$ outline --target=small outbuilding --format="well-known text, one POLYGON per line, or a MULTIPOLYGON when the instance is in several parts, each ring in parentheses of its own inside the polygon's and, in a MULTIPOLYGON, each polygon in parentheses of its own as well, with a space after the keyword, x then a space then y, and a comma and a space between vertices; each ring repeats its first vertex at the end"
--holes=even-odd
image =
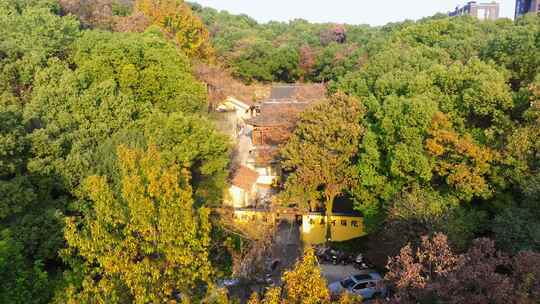
POLYGON ((241 166, 234 171, 231 182, 231 186, 229 189, 229 198, 228 202, 230 207, 237 208, 246 208, 253 205, 256 199, 257 194, 257 190, 256 185, 259 178, 259 174, 255 171, 245 166, 241 166))

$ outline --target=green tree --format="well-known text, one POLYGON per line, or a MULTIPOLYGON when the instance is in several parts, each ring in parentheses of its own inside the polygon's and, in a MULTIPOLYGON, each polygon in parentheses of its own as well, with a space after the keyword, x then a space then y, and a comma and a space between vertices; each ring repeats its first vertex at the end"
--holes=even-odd
POLYGON ((37 74, 31 100, 25 109, 26 121, 31 122, 34 128, 30 136, 33 147, 33 157, 30 164, 33 170, 42 174, 54 173, 59 176, 69 192, 75 189, 86 176, 90 175, 99 162, 95 152, 102 142, 119 132, 128 128, 154 111, 196 113, 206 108, 204 87, 193 78, 187 59, 156 33, 136 34, 97 32, 89 31, 74 43, 71 60, 74 71, 67 63, 56 60, 51 60, 48 68, 42 70, 37 74))
POLYGON ((453 247, 460 251, 463 251, 468 248, 475 237, 484 233, 489 230, 489 218, 487 212, 484 210, 478 209, 471 206, 462 206, 458 208, 454 208, 452 211, 445 215, 445 222, 440 225, 442 230, 446 233, 453 247))
POLYGON ((540 60, 534 54, 540 49, 540 37, 539 33, 540 21, 537 15, 527 15, 517 20, 515 25, 504 30, 499 30, 482 50, 482 57, 487 60, 494 60, 497 64, 502 65, 507 68, 511 75, 511 83, 515 90, 525 87, 532 82, 539 72, 540 60))
MULTIPOLYGON (((361 143, 354 163, 355 171, 355 182, 351 187, 356 203, 356 208, 363 212, 369 229, 377 228, 387 211, 392 209, 393 202, 403 201, 405 206, 412 202, 426 202, 422 197, 442 197, 438 193, 429 193, 429 184, 433 177, 433 170, 431 158, 424 151, 424 140, 427 136, 432 117, 437 109, 436 105, 432 100, 421 96, 409 98, 404 97, 388 96, 382 106, 373 106, 376 110, 375 118, 372 123, 367 125, 369 129, 361 143), (419 191, 411 196, 404 195, 412 200, 394 200, 399 193, 406 193, 408 189, 423 188, 427 191, 419 191)), ((430 201, 429 206, 425 206, 419 210, 443 210, 448 206, 434 206, 443 199, 430 201)), ((393 213, 400 213, 394 208, 393 213)))
POLYGON ((452 18, 445 16, 445 18, 438 18, 428 19, 404 28, 393 35, 392 39, 414 46, 419 45, 445 49, 454 60, 461 60, 466 61, 478 54, 480 50, 486 42, 485 36, 490 37, 484 27, 476 18, 468 17, 452 18))
POLYGON ((273 76, 273 81, 280 82, 287 82, 291 83, 296 81, 300 78, 299 62, 300 58, 298 50, 292 46, 286 45, 287 46, 282 46, 274 51, 270 55, 272 59, 270 66, 271 72, 273 76))
POLYGON ((55 1, 47 1, 25 0, 21 1, 3 0, 0 3, 0 36, 2 40, 0 47, 0 95, 3 102, 9 98, 22 98, 25 102, 31 90, 34 76, 38 69, 47 65, 47 60, 52 57, 65 55, 70 44, 79 34, 79 24, 73 17, 59 17, 54 13, 59 9, 55 1))
POLYGON ((273 72, 271 67, 272 63, 272 45, 266 41, 256 40, 254 41, 248 40, 243 41, 244 48, 240 49, 239 54, 234 57, 234 62, 233 73, 234 75, 243 79, 248 83, 256 80, 266 82, 274 81, 273 72))
POLYGON ((538 211, 525 208, 514 207, 506 209, 495 217, 492 229, 495 234, 495 238, 499 246, 500 246, 509 252, 516 253, 520 251, 540 251, 540 222, 538 219, 538 211))
POLYGON ((377 29, 365 25, 355 26, 342 26, 334 24, 321 24, 311 23, 302 19, 296 19, 287 23, 272 21, 261 25, 247 15, 233 15, 225 11, 218 11, 212 8, 202 7, 198 5, 192 5, 193 10, 200 16, 208 28, 212 38, 212 42, 220 61, 233 70, 236 76, 249 83, 255 81, 293 82, 299 79, 310 81, 324 82, 334 80, 359 66, 362 57, 366 55, 365 49, 359 46, 369 44, 374 38, 377 29), (347 42, 341 44, 333 43, 327 45, 330 40, 336 41, 336 28, 340 35, 347 31, 347 42), (329 33, 329 39, 320 39, 325 37, 325 33, 329 33))
POLYGON ((363 51, 357 47, 359 46, 346 44, 345 45, 334 42, 322 49, 316 58, 310 77, 313 81, 322 82, 327 82, 332 80, 336 80, 358 67, 360 58, 363 53, 363 51))
POLYGON ((16 110, 18 106, 0 107, 0 229, 2 233, 0 243, 0 270, 4 279, 0 292, 0 301, 7 303, 46 303, 51 297, 49 277, 53 276, 56 270, 51 268, 45 271, 43 265, 47 263, 53 264, 58 262, 57 251, 63 245, 61 212, 63 205, 62 199, 51 195, 55 189, 48 181, 48 177, 35 175, 27 169, 31 146, 28 140, 21 113, 16 110))
POLYGON ((0 232, 0 274, 2 278, 0 285, 0 301, 3 303, 12 303, 16 304, 31 303, 47 303, 51 293, 47 272, 44 271, 42 261, 35 260, 33 264, 29 264, 25 258, 23 252, 24 248, 20 243, 13 239, 8 230, 4 230, 0 232))
POLYGON ((205 88, 192 77, 189 59, 181 53, 171 44, 167 42, 159 32, 150 30, 144 34, 116 33, 91 31, 87 32, 75 42, 72 57, 72 62, 77 68, 76 72, 80 75, 83 88, 91 88, 112 81, 119 93, 133 98, 138 102, 150 102, 165 112, 179 111, 184 112, 196 112, 207 109, 205 88))
POLYGON ((12 177, 23 170, 24 168, 29 146, 28 140, 25 138, 26 132, 22 123, 22 116, 15 106, 4 106, 0 108, 0 178, 7 178, 12 177))
POLYGON ((498 200, 509 185, 500 177, 505 171, 501 163, 510 160, 501 156, 501 147, 505 146, 506 136, 510 129, 512 113, 516 106, 512 97, 511 87, 507 83, 507 73, 475 57, 485 45, 467 39, 485 34, 491 37, 496 28, 506 29, 512 25, 502 23, 496 27, 491 24, 481 25, 472 19, 464 18, 453 19, 439 18, 431 20, 424 20, 415 25, 404 24, 394 29, 390 40, 384 43, 382 49, 370 57, 359 71, 351 72, 332 85, 332 90, 342 90, 354 96, 361 97, 367 108, 366 125, 367 130, 355 159, 358 175, 352 191, 357 201, 357 208, 363 212, 368 228, 376 228, 389 212, 395 215, 411 213, 405 207, 426 201, 422 197, 437 197, 414 212, 438 210, 437 216, 431 218, 429 226, 448 217, 456 206, 478 200, 498 200), (468 44, 462 53, 454 48, 463 42, 468 44))
POLYGON ((294 133, 282 151, 283 163, 285 169, 291 172, 285 185, 287 198, 297 203, 305 209, 313 210, 318 208, 319 202, 322 199, 324 210, 329 218, 332 214, 334 199, 353 184, 354 176, 352 160, 358 150, 358 146, 364 131, 362 120, 364 113, 364 108, 358 100, 338 93, 327 102, 321 102, 302 114, 300 121, 294 133))
POLYGON ((228 175, 230 145, 228 137, 218 132, 213 128, 208 126, 214 126, 210 120, 202 116, 193 116, 180 113, 174 113, 170 115, 155 113, 142 123, 145 137, 149 143, 158 146, 163 156, 189 168, 192 178, 191 182, 193 187, 194 197, 198 204, 212 205, 216 206, 220 204, 228 175))
MULTIPOLYGON (((141 144, 128 143, 145 148, 149 143, 148 136, 156 136, 170 153, 170 161, 176 160, 192 172, 195 195, 199 204, 218 201, 225 178, 228 146, 224 137, 212 131, 206 118, 190 116, 207 110, 205 87, 192 76, 189 60, 155 28, 145 33, 114 33, 81 29, 74 17, 65 13, 55 0, 0 0, 0 132, 0 231, 9 230, 9 237, 2 236, 1 265, 3 282, 0 297, 1 303, 48 303, 56 286, 62 295, 62 272, 80 274, 66 275, 65 280, 82 289, 84 275, 96 273, 101 271, 79 262, 85 259, 74 254, 69 265, 63 264, 57 252, 65 245, 64 234, 65 214, 89 214, 93 211, 92 201, 74 198, 85 198, 87 193, 82 185, 87 176, 104 172, 103 168, 109 166, 108 173, 117 170, 115 162, 116 139, 132 131, 141 144), (168 120, 169 113, 175 113, 166 132, 159 133, 158 119, 168 120), (171 124, 175 119, 183 124, 175 132, 171 124), (108 143, 112 146, 109 154, 103 154, 108 143), (182 151, 178 146, 188 144, 190 148, 182 151), (155 113, 154 125, 148 117, 155 113), (179 134, 187 137, 174 138, 179 134)), ((92 3, 101 6, 111 2, 98 0, 92 3)), ((110 184, 120 185, 120 174, 116 173, 119 178, 110 184)), ((103 12, 93 11, 91 15, 96 16, 103 12)))

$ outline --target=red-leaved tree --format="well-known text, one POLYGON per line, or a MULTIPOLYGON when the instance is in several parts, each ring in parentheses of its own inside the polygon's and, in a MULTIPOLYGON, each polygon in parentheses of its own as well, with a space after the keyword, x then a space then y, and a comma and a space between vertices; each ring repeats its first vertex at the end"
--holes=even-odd
POLYGON ((421 244, 415 252, 409 244, 401 249, 400 255, 390 259, 387 266, 388 272, 386 277, 395 291, 395 297, 404 303, 421 301, 420 300, 430 296, 435 290, 436 282, 456 269, 460 258, 451 252, 446 235, 437 232, 431 240, 427 237, 423 237, 421 244))
POLYGON ((470 248, 466 253, 459 255, 453 253, 444 234, 437 233, 431 239, 423 237, 421 243, 416 250, 409 244, 403 248, 398 256, 390 258, 387 266, 388 272, 385 278, 393 292, 390 303, 404 303, 439 302, 453 304, 467 303, 474 304, 482 304, 486 303, 501 304, 511 303, 528 304, 537 303, 540 298, 540 253, 532 252, 521 252, 512 258, 496 249, 494 241, 485 238, 475 240, 470 248))
POLYGON ((507 275, 509 268, 510 259, 505 255, 495 249, 494 241, 485 238, 475 240, 472 246, 466 254, 460 256, 459 265, 444 278, 435 283, 437 297, 441 299, 446 303, 464 303, 479 304, 488 303, 499 304, 512 303, 514 288, 511 278, 507 275))

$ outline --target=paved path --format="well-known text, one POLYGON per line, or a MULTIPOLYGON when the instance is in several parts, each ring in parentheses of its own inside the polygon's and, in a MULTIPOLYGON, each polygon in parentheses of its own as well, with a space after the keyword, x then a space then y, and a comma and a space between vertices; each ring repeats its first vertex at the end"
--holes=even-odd
POLYGON ((276 232, 275 241, 272 248, 272 253, 273 259, 276 259, 280 261, 279 267, 273 274, 274 280, 279 281, 283 272, 284 271, 293 267, 300 255, 302 248, 299 227, 294 223, 284 221, 279 224, 276 232))
POLYGON ((252 128, 248 126, 243 129, 243 130, 238 139, 237 149, 238 153, 237 156, 237 160, 239 164, 246 165, 248 159, 250 155, 249 151, 253 149, 251 138, 251 136, 252 128))
POLYGON ((298 225, 294 223, 281 222, 278 228, 278 232, 276 238, 276 244, 279 245, 283 261, 283 264, 289 265, 293 265, 296 261, 299 256, 302 246, 300 237, 300 233, 298 225))

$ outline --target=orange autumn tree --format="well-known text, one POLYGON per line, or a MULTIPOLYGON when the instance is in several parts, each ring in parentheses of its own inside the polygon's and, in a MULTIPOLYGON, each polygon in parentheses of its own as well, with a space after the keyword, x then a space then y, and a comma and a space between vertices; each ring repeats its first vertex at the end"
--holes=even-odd
POLYGON ((200 18, 194 15, 190 7, 183 0, 136 0, 134 15, 141 13, 149 20, 151 25, 156 25, 163 29, 164 33, 175 41, 177 44, 186 54, 189 58, 210 59, 213 57, 213 50, 210 43, 209 36, 209 32, 200 18))
POLYGON ((497 160, 497 154, 492 150, 477 143, 468 135, 460 135, 452 128, 452 124, 447 115, 441 112, 437 112, 433 117, 431 129, 429 131, 430 137, 426 140, 425 145, 427 152, 433 156, 435 160, 435 165, 434 172, 440 176, 446 179, 447 184, 454 188, 458 196, 462 199, 470 200, 472 197, 477 196, 486 198, 490 196, 492 191, 490 188, 487 177, 491 169, 492 163, 497 160))

